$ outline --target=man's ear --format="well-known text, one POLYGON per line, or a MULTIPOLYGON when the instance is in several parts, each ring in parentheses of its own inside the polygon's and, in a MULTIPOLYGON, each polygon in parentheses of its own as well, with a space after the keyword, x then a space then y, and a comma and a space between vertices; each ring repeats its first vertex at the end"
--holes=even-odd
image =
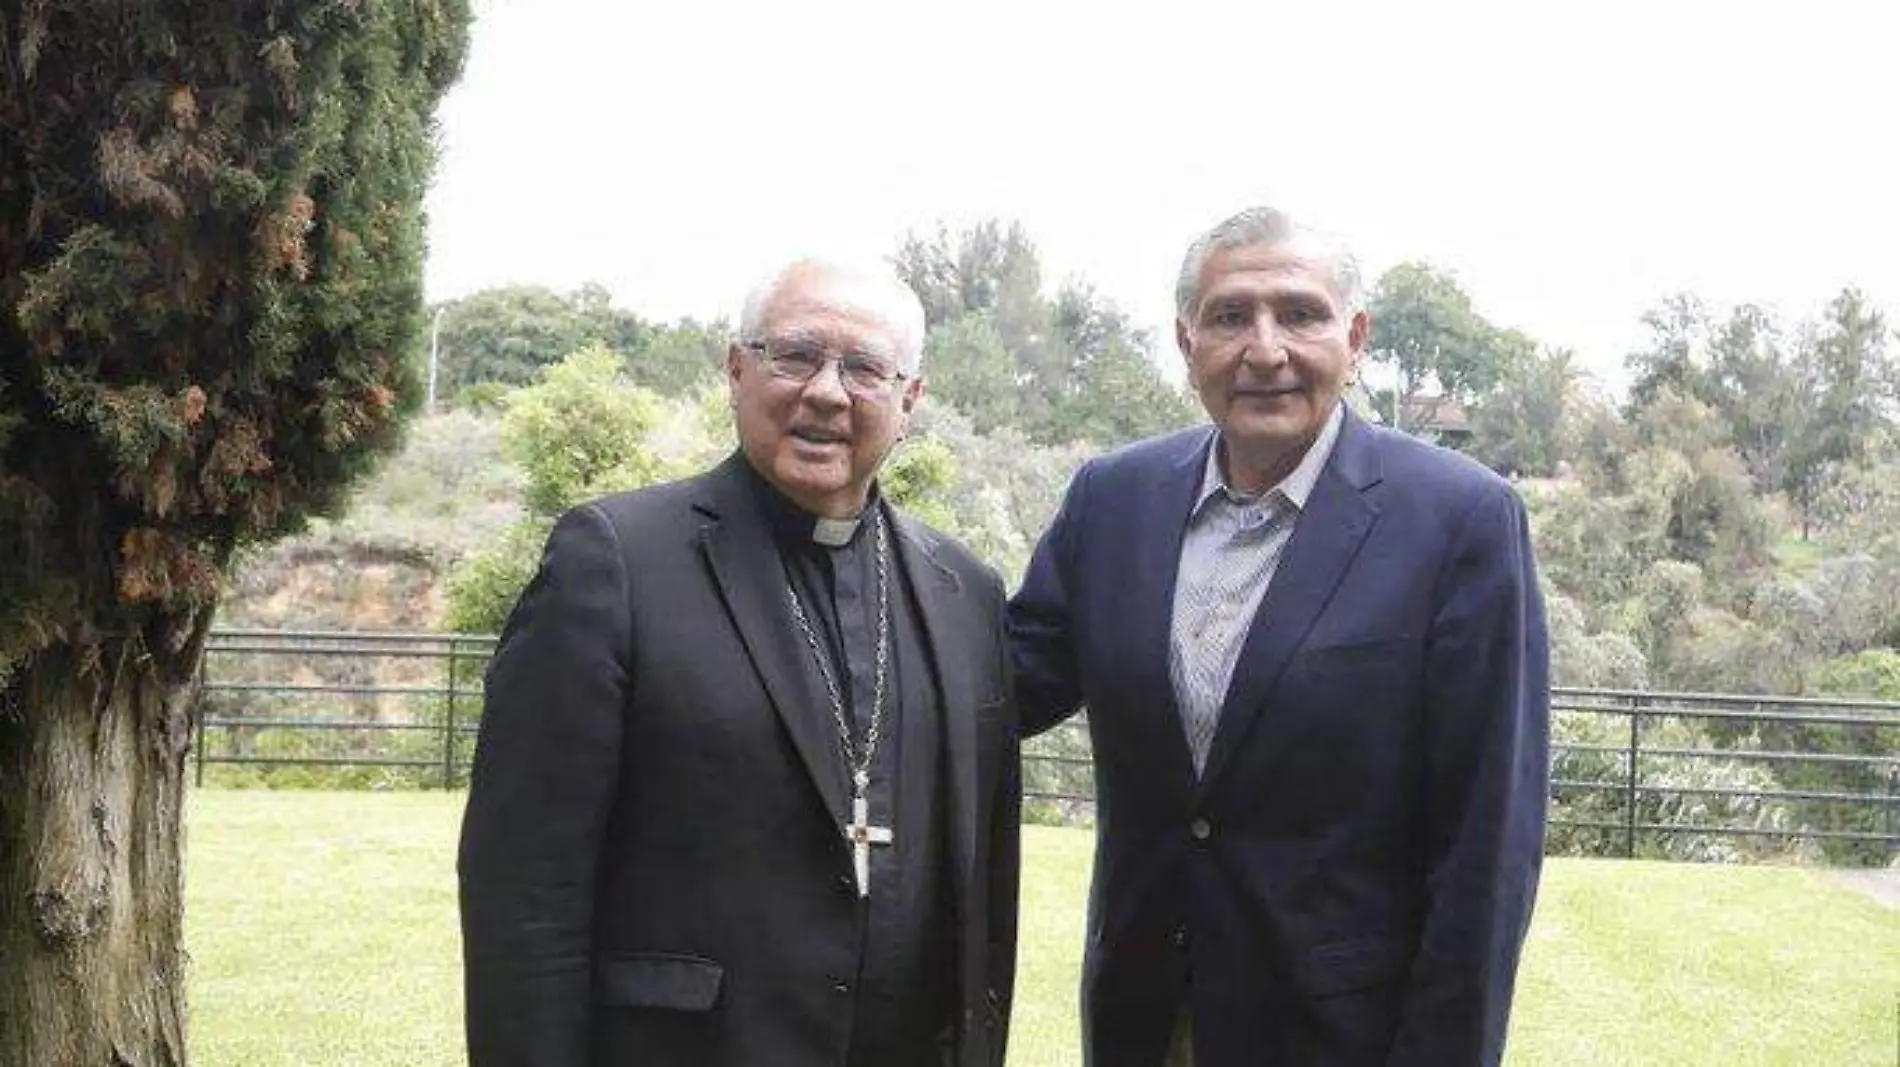
POLYGON ((1178 349, 1184 364, 1187 381, 1191 387, 1196 387, 1196 367, 1192 357, 1192 340, 1190 327, 1184 318, 1177 317, 1175 321, 1175 337, 1178 349))
POLYGON ((728 402, 730 407, 736 407, 746 353, 745 349, 737 342, 729 344, 726 364, 729 392, 728 402))
POLYGON ((900 412, 908 418, 926 394, 926 380, 921 374, 908 380, 900 396, 900 412))
POLYGON ((1349 325, 1348 344, 1356 365, 1369 339, 1372 321, 1368 310, 1356 311, 1349 325))

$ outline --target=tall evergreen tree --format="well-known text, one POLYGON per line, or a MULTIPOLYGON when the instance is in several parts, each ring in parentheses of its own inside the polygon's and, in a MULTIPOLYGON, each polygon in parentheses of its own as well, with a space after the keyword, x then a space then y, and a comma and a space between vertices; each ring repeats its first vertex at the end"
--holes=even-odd
POLYGON ((0 962, 0 1067, 168 1067, 186 1062, 180 884, 183 769, 192 732, 188 690, 229 559, 239 544, 274 537, 337 505, 348 482, 399 439, 401 417, 416 405, 424 190, 434 161, 431 114, 463 64, 469 15, 465 0, 258 0, 229 4, 0 0, 0 962))

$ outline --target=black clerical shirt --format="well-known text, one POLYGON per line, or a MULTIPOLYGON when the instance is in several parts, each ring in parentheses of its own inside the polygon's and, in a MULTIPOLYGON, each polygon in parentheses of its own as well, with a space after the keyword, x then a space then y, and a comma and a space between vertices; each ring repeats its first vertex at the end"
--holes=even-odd
MULTIPOLYGON (((871 824, 894 830, 894 844, 870 848, 870 898, 859 903, 859 972, 852 996, 850 1067, 934 1067, 942 1062, 939 1042, 953 1021, 954 975, 953 921, 948 883, 941 718, 913 595, 899 568, 895 529, 885 529, 891 635, 885 704, 867 795, 871 824)), ((756 493, 791 581, 828 656, 861 760, 874 704, 878 618, 876 496, 841 545, 814 541, 816 518, 796 506, 754 473, 756 493)), ((824 717, 827 735, 836 737, 837 727, 822 678, 801 633, 806 671, 823 704, 796 712, 824 717)), ((841 744, 832 745, 840 778, 850 787, 841 744)))

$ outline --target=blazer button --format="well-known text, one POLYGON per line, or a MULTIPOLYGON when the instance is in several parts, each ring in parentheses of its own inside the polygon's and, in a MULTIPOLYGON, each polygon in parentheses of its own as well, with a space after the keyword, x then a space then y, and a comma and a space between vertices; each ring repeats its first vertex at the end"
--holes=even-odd
POLYGON ((846 981, 841 979, 834 979, 832 983, 832 988, 835 993, 842 994, 849 994, 851 990, 850 984, 846 981))
POLYGON ((1185 926, 1177 925, 1171 932, 1170 939, 1173 945, 1177 948, 1186 948, 1189 941, 1188 933, 1185 926))
POLYGON ((1204 841, 1210 838, 1212 834, 1212 825, 1206 818, 1198 817, 1191 822, 1189 827, 1191 835, 1196 841, 1204 841))

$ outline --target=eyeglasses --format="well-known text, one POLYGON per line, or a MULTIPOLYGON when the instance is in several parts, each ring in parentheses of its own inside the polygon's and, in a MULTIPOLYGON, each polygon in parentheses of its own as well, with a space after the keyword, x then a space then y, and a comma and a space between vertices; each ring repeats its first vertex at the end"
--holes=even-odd
POLYGON ((816 343, 792 340, 745 341, 744 348, 759 355, 770 372, 779 379, 800 383, 810 382, 831 362, 837 362, 841 381, 848 394, 863 398, 883 398, 894 384, 908 377, 882 357, 856 352, 835 356, 816 343))

